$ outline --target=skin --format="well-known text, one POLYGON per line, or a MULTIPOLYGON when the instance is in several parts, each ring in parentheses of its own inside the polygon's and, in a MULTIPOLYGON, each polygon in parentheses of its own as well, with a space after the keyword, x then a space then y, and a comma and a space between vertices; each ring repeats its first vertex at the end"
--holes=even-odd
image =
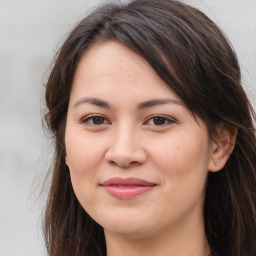
POLYGON ((78 200, 90 216, 104 228, 106 240, 108 256, 136 255, 181 256, 209 255, 210 251, 205 234, 203 219, 203 205, 205 193, 205 185, 208 171, 219 171, 228 159, 218 147, 210 142, 205 124, 199 117, 195 118, 178 97, 161 79, 145 60, 118 42, 108 41, 95 44, 83 55, 77 67, 73 81, 67 117, 65 140, 67 156, 66 161, 69 168, 73 187, 78 200), (113 177, 134 177, 146 180, 157 184, 154 188, 147 192, 134 198, 127 199, 117 198, 110 195, 99 185, 106 180, 113 177), (144 103, 156 99, 168 99, 165 103, 148 106, 144 103), (157 119, 156 115, 162 117, 157 119))

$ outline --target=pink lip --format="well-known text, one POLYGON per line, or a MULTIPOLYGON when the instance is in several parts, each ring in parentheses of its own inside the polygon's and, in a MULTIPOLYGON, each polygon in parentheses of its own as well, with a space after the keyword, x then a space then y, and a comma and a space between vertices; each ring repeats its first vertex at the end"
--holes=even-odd
POLYGON ((152 183, 148 181, 132 177, 128 178, 125 178, 115 177, 105 181, 101 185, 110 195, 121 199, 125 199, 134 198, 149 191, 155 187, 157 185, 154 183, 152 183))

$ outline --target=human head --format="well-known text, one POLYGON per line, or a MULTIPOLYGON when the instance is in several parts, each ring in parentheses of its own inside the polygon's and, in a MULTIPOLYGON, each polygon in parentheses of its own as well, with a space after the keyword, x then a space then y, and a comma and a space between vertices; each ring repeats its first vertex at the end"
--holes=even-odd
MULTIPOLYGON (((46 99, 48 110, 46 120, 56 140, 55 162, 52 185, 46 215, 46 226, 50 236, 58 231, 53 227, 57 223, 64 228, 71 228, 85 222, 93 227, 91 233, 97 229, 103 245, 104 240, 99 226, 84 213, 73 192, 67 167, 65 163, 65 145, 64 140, 66 117, 73 76, 77 65, 84 52, 94 43, 113 39, 120 42, 144 58, 179 97, 190 111, 201 118, 207 126, 210 139, 218 141, 217 126, 222 123, 233 128, 238 129, 237 140, 234 151, 226 165, 221 172, 209 174, 206 192, 205 211, 205 225, 209 243, 212 249, 217 251, 221 246, 226 254, 230 253, 231 247, 238 238, 250 225, 249 212, 241 214, 240 206, 245 204, 245 199, 252 204, 252 195, 245 195, 245 190, 252 191, 253 184, 246 184, 255 171, 253 160, 255 155, 255 137, 250 110, 250 105, 242 88, 239 66, 235 54, 227 41, 215 24, 199 11, 177 1, 162 0, 158 1, 148 0, 133 1, 126 5, 114 4, 104 5, 79 23, 66 40, 58 54, 46 88, 46 99), (66 224, 62 223, 63 215, 53 217, 55 211, 62 212, 68 209, 65 216, 67 220, 66 224), (59 202, 60 198, 65 198, 65 202, 59 202), (79 216, 76 222, 72 216, 79 216), (244 214, 248 217, 238 218, 244 214), (246 164, 248 170, 244 172, 246 164), (53 233, 50 233, 50 226, 53 233)), ((251 246, 240 239, 240 243, 249 248, 251 246)), ((88 241, 93 241, 93 235, 89 235, 88 241)))

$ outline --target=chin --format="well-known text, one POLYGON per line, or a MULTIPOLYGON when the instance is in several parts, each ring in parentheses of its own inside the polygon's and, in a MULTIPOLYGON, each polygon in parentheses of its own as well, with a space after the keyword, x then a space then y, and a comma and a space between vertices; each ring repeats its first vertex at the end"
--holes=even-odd
POLYGON ((105 228, 103 226, 105 234, 107 232, 117 236, 122 237, 133 239, 140 239, 148 237, 151 233, 149 232, 148 227, 137 226, 135 222, 133 225, 129 225, 121 226, 123 224, 119 223, 118 226, 114 226, 110 225, 105 228))
POLYGON ((152 231, 152 219, 151 221, 147 220, 147 218, 140 215, 141 216, 135 216, 135 217, 130 214, 111 214, 111 216, 107 216, 105 215, 98 223, 103 227, 105 232, 107 232, 118 235, 118 236, 122 236, 134 238, 143 237, 144 237, 146 233, 147 235, 151 229, 152 231))

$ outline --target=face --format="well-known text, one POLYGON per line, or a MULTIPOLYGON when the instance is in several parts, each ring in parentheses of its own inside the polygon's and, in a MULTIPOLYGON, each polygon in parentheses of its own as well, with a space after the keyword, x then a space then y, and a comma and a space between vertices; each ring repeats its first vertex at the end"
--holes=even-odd
POLYGON ((104 228, 105 232, 125 236, 153 236, 165 230, 171 230, 180 226, 202 218, 202 210, 205 184, 209 163, 211 159, 211 148, 205 124, 197 117, 196 119, 184 105, 181 100, 161 79, 145 60, 118 42, 110 41, 102 43, 94 44, 82 57, 77 67, 73 81, 68 110, 65 139, 66 149, 66 162, 69 168, 73 187, 78 200, 89 215, 104 228))

